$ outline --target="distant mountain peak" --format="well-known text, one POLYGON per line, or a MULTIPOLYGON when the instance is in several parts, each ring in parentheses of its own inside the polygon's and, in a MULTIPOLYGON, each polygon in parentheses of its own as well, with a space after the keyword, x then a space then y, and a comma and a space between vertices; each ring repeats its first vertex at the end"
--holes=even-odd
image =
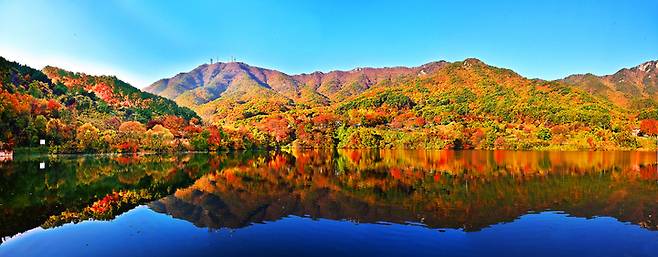
POLYGON ((452 64, 459 65, 464 68, 466 68, 487 66, 489 66, 480 60, 475 58, 468 58, 461 61, 457 61, 452 64))
POLYGON ((658 61, 656 60, 651 60, 630 68, 623 68, 613 74, 598 76, 590 73, 571 75, 561 80, 584 89, 590 92, 604 97, 615 103, 619 104, 626 107, 643 108, 641 104, 636 106, 637 103, 640 103, 647 99, 658 99, 658 61))
POLYGON ((652 60, 654 61, 649 61, 641 64, 635 67, 633 67, 643 72, 656 72, 658 69, 658 60, 652 60))
POLYGON ((468 58, 463 61, 464 64, 468 64, 472 65, 476 64, 480 65, 484 65, 485 63, 482 61, 476 58, 471 58, 473 57, 469 58, 468 58))

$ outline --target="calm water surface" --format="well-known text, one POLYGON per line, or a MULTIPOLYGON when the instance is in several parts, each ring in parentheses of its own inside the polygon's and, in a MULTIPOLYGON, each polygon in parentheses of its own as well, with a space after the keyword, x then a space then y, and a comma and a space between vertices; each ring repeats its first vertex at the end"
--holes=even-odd
POLYGON ((493 151, 339 151, 252 152, 248 153, 123 156, 18 156, 12 161, 0 163, 0 256, 658 256, 658 175, 655 152, 527 152, 493 151))

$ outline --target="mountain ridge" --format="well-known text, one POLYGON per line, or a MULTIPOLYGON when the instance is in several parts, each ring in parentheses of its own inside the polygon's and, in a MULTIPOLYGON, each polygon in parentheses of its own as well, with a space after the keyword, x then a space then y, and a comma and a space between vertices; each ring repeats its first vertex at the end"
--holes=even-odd
POLYGON ((654 104, 658 99, 658 60, 650 60, 635 66, 623 68, 612 74, 604 75, 597 75, 590 73, 569 75, 565 78, 558 80, 583 89, 593 94, 601 96, 619 105, 635 109, 641 109, 654 104))
MULTIPOLYGON (((181 72, 172 77, 161 79, 143 89, 144 91, 163 96, 175 101, 182 106, 192 108, 206 118, 212 115, 213 111, 207 111, 215 108, 207 105, 228 105, 222 102, 213 104, 214 100, 222 99, 223 94, 233 91, 241 91, 245 95, 254 90, 253 84, 259 85, 264 88, 273 90, 277 95, 297 104, 307 105, 312 107, 325 106, 356 96, 376 84, 386 80, 393 80, 405 76, 425 76, 448 64, 446 61, 434 61, 419 66, 409 67, 401 66, 376 68, 370 67, 361 67, 348 70, 336 70, 325 72, 320 71, 290 75, 276 70, 254 66, 241 62, 220 62, 200 65, 188 72, 181 72), (247 88, 240 89, 241 85, 245 80, 253 82, 251 89, 247 88)), ((246 98, 238 101, 248 101, 246 98)))
MULTIPOLYGON (((266 90, 272 89, 276 95, 293 103, 315 107, 328 106, 352 99, 376 85, 383 82, 397 83, 402 80, 429 78, 439 70, 454 62, 434 61, 417 66, 371 67, 359 67, 347 70, 318 71, 291 75, 272 69, 253 66, 243 62, 235 62, 207 64, 200 65, 188 72, 181 72, 170 78, 162 79, 145 88, 144 91, 164 96, 196 111, 206 118, 212 117, 217 111, 214 105, 232 105, 224 102, 230 100, 231 96, 223 97, 224 92, 237 91, 242 91, 244 96, 255 88, 241 88, 240 83, 234 83, 234 78, 238 78, 237 82, 252 81, 251 85, 259 85, 266 90)), ((636 66, 622 69, 613 74, 600 76, 589 74, 576 74, 555 80, 531 79, 523 76, 509 69, 494 67, 507 70, 524 79, 539 81, 564 83, 603 98, 625 108, 638 110, 656 105, 656 94, 658 90, 657 69, 658 61, 648 61, 636 66)), ((466 65, 484 65, 493 67, 476 58, 468 58, 460 62, 466 65)), ((249 99, 243 99, 238 102, 249 101, 249 99)), ((255 99, 263 101, 268 99, 255 99)), ((253 97, 259 98, 258 94, 253 97)))

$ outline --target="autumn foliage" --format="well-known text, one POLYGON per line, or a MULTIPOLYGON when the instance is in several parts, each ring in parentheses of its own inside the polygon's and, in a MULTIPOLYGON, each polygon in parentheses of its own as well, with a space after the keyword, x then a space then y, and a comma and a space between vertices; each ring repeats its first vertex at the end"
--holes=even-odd
POLYGON ((651 111, 639 112, 612 105, 604 99, 558 81, 551 82, 526 79, 509 70, 489 66, 475 59, 433 65, 430 73, 410 76, 412 70, 388 70, 399 77, 385 76, 378 71, 355 71, 359 76, 346 75, 345 81, 326 81, 312 87, 313 82, 304 76, 298 77, 305 85, 279 74, 274 82, 295 83, 295 87, 268 89, 244 76, 239 82, 241 92, 195 109, 208 119, 203 120, 189 109, 179 106, 173 101, 141 91, 112 76, 92 76, 47 66, 42 72, 0 58, 0 142, 3 148, 36 147, 40 139, 45 139, 47 150, 54 153, 105 152, 134 153, 138 152, 217 151, 232 149, 275 148, 330 148, 463 149, 594 149, 599 150, 653 148, 645 136, 658 136, 657 122, 651 111), (285 90, 307 90, 293 94, 285 90), (633 133, 639 122, 640 133, 633 133), (368 74, 376 77, 368 81, 368 74))
POLYGON ((642 120, 640 123, 640 132, 646 135, 651 136, 658 136, 658 121, 654 119, 645 119, 647 120, 642 120))

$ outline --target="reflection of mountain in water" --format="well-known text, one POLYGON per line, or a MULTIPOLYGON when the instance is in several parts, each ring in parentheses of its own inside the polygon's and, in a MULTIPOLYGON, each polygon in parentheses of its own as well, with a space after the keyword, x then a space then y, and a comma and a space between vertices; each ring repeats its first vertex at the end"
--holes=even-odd
POLYGON ((303 152, 290 154, 272 154, 244 165, 225 169, 202 177, 189 187, 177 190, 175 194, 149 204, 153 210, 187 220, 200 227, 219 228, 240 228, 256 222, 271 221, 292 215, 370 223, 382 221, 396 223, 419 222, 431 227, 463 228, 468 231, 481 229, 493 224, 510 221, 530 211, 557 210, 581 217, 608 216, 653 230, 657 230, 658 190, 656 166, 650 164, 654 159, 652 153, 498 152, 475 151, 465 152, 438 151, 434 152, 342 151, 337 154, 317 152, 303 152))
POLYGON ((577 216, 610 216, 656 230, 657 177, 654 152, 518 152, 496 151, 342 151, 337 152, 303 151, 288 153, 251 152, 222 154, 193 154, 169 156, 48 156, 32 157, 19 155, 11 162, 0 163, 0 237, 11 236, 41 225, 55 215, 77 213, 116 191, 146 191, 151 197, 176 193, 150 205, 153 209, 209 227, 242 227, 254 222, 278 219, 289 214, 367 222, 383 221, 396 222, 422 222, 433 227, 462 227, 473 230, 503 221, 509 221, 528 211, 549 209, 562 210, 577 216), (39 169, 39 162, 45 162, 46 170, 39 169))

